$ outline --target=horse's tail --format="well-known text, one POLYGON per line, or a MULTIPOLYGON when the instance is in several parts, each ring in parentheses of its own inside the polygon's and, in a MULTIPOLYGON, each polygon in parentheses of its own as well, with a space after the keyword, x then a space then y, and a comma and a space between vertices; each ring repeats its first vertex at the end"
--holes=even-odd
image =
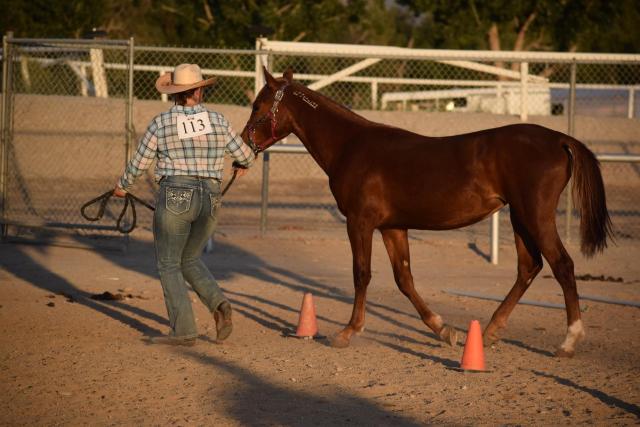
POLYGON ((574 138, 570 138, 565 142, 570 151, 572 162, 573 188, 572 188, 574 204, 579 209, 581 217, 580 231, 581 237, 581 252, 589 258, 597 252, 602 252, 607 246, 607 236, 613 241, 612 225, 606 205, 606 195, 599 162, 592 151, 579 141, 574 138))

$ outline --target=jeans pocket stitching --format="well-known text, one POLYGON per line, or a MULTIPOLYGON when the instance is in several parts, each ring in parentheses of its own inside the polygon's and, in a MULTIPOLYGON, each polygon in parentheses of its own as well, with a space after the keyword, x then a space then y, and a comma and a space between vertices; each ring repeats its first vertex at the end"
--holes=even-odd
POLYGON ((220 204, 221 198, 219 195, 209 194, 210 202, 210 216, 215 217, 217 211, 220 204))
POLYGON ((174 187, 166 187, 166 201, 165 205, 167 210, 172 213, 178 215, 182 214, 186 212, 190 209, 194 190, 190 189, 174 187))

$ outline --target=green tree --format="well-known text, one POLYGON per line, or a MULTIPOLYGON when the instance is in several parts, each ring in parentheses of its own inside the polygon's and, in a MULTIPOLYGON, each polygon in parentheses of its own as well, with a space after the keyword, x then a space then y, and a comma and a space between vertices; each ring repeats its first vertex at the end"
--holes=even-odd
POLYGON ((107 10, 106 3, 89 0, 76 0, 72 1, 56 0, 8 0, 0 15, 0 31, 4 34, 9 31, 13 31, 15 37, 46 38, 79 38, 96 27, 100 27, 105 18, 107 10))
POLYGON ((506 50, 602 51, 619 52, 638 52, 640 45, 639 25, 640 21, 639 3, 635 0, 621 0, 613 2, 606 0, 492 0, 486 1, 464 0, 398 0, 397 3, 409 8, 420 21, 414 29, 418 46, 438 48, 506 50))
POLYGON ((0 32, 13 31, 16 37, 80 38, 93 28, 105 29, 111 39, 135 37, 138 44, 209 46, 236 48, 253 48, 257 36, 263 35, 276 40, 367 44, 463 49, 582 51, 640 53, 640 3, 636 0, 486 0, 322 0, 82 0, 7 0, 0 18, 0 32))

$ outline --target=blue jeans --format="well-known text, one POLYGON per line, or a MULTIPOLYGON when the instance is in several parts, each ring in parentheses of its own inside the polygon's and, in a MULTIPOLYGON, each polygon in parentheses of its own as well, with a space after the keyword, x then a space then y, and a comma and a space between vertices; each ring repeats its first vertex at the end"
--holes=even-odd
POLYGON ((186 339, 198 336, 194 316, 185 281, 189 283, 200 299, 212 313, 226 299, 213 276, 201 259, 202 252, 209 238, 215 230, 221 197, 220 192, 220 182, 216 180, 185 176, 169 176, 161 180, 160 191, 154 217, 154 238, 158 270, 173 336, 186 339))

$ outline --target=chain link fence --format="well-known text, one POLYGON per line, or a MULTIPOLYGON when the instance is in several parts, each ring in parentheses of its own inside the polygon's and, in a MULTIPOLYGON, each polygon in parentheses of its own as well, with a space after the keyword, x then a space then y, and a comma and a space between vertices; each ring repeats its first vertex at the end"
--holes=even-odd
MULTIPOLYGON (((256 51, 133 46, 133 40, 120 42, 92 41, 43 41, 5 38, 3 91, 3 223, 60 226, 111 232, 121 204, 111 201, 107 216, 96 226, 81 219, 78 209, 84 202, 111 188, 125 165, 125 159, 154 116, 170 107, 172 101, 156 92, 154 80, 180 63, 198 63, 206 77, 216 76, 216 84, 204 94, 207 105, 223 113, 239 133, 249 117, 251 102, 262 83, 261 66, 265 65, 277 75, 291 67, 295 78, 372 120, 432 136, 451 135, 526 121, 575 135, 597 153, 640 154, 640 56, 625 55, 609 56, 579 54, 572 59, 565 55, 539 53, 526 58, 492 56, 485 52, 428 51, 360 46, 351 50, 346 46, 260 41, 256 51)), ((225 198, 221 227, 235 225, 258 227, 261 223, 271 230, 304 229, 316 230, 343 226, 344 222, 329 191, 326 176, 307 153, 273 153, 261 157, 251 172, 237 181, 225 198), (268 158, 268 170, 262 165, 268 158)), ((618 238, 640 239, 640 164, 628 162, 602 163, 609 205, 618 238)), ((562 196, 557 222, 565 235, 577 237, 579 221, 562 196)), ((138 180, 133 193, 146 200, 153 201, 157 187, 151 172, 138 180)), ((487 237, 489 222, 485 221, 460 231, 473 241, 487 237)), ((151 213, 138 209, 138 225, 150 230, 151 213)), ((511 241, 507 215, 502 214, 502 240, 511 241)), ((284 145, 298 145, 295 135, 288 137, 284 145)))
MULTIPOLYGON (((62 227, 81 230, 89 227, 79 215, 79 208, 86 201, 114 185, 114 171, 122 168, 126 158, 127 124, 129 80, 130 49, 127 42, 83 41, 36 41, 15 39, 4 43, 3 56, 3 90, 2 199, 2 223, 19 226, 62 227), (107 70, 105 64, 119 64, 119 68, 107 70)), ((92 226, 93 230, 109 232, 115 227, 106 225, 92 226)), ((114 211, 110 208, 105 215, 114 221, 114 211)))

